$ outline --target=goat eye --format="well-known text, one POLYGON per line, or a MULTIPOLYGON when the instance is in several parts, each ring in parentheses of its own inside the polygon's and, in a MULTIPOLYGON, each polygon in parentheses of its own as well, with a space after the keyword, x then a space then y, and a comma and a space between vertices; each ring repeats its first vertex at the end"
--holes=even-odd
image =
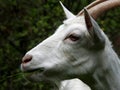
POLYGON ((80 37, 75 35, 70 35, 68 38, 72 41, 76 41, 80 39, 80 37))

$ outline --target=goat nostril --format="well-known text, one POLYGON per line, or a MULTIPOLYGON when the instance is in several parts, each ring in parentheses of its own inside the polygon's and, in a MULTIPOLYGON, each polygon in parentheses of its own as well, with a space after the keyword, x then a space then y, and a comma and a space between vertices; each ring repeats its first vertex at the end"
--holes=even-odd
POLYGON ((25 55, 22 60, 22 63, 27 63, 31 61, 32 60, 32 56, 30 55, 25 55))

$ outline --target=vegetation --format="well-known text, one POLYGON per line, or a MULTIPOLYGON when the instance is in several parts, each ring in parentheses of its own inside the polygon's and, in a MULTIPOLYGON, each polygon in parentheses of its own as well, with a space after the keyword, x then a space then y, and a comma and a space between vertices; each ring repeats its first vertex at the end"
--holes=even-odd
MULTIPOLYGON (((51 85, 43 83, 33 83, 29 82, 24 79, 21 70, 20 72, 20 67, 21 59, 27 51, 49 36, 51 35, 62 22, 65 18, 63 11, 59 3, 59 0, 8 0, 0 0, 0 90, 50 90, 51 86, 51 85)), ((108 35, 113 42, 116 51, 120 56, 120 31, 119 33, 120 25, 120 8, 116 8, 101 16, 101 17, 98 21, 102 28, 108 35)), ((61 0, 69 10, 76 14, 85 6, 95 0, 61 0)))

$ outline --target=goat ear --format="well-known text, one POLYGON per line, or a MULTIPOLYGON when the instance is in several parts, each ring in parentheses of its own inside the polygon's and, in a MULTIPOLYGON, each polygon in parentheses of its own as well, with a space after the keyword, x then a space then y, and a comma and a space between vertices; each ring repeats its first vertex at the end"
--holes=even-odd
POLYGON ((99 26, 95 20, 91 17, 87 10, 88 9, 84 9, 84 14, 86 26, 89 33, 92 38, 93 42, 93 47, 91 48, 95 50, 102 49, 105 47, 105 39, 103 35, 102 36, 102 32, 99 26))
POLYGON ((62 3, 60 0, 60 3, 65 13, 67 19, 75 17, 75 15, 70 12, 62 3))

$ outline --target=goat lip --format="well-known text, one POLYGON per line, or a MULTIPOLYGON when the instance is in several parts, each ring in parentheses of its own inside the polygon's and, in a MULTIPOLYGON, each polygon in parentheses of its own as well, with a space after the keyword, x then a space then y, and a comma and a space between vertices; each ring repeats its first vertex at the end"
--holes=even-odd
POLYGON ((38 69, 34 69, 22 71, 25 73, 32 73, 37 72, 41 73, 44 72, 44 68, 36 68, 38 69))

